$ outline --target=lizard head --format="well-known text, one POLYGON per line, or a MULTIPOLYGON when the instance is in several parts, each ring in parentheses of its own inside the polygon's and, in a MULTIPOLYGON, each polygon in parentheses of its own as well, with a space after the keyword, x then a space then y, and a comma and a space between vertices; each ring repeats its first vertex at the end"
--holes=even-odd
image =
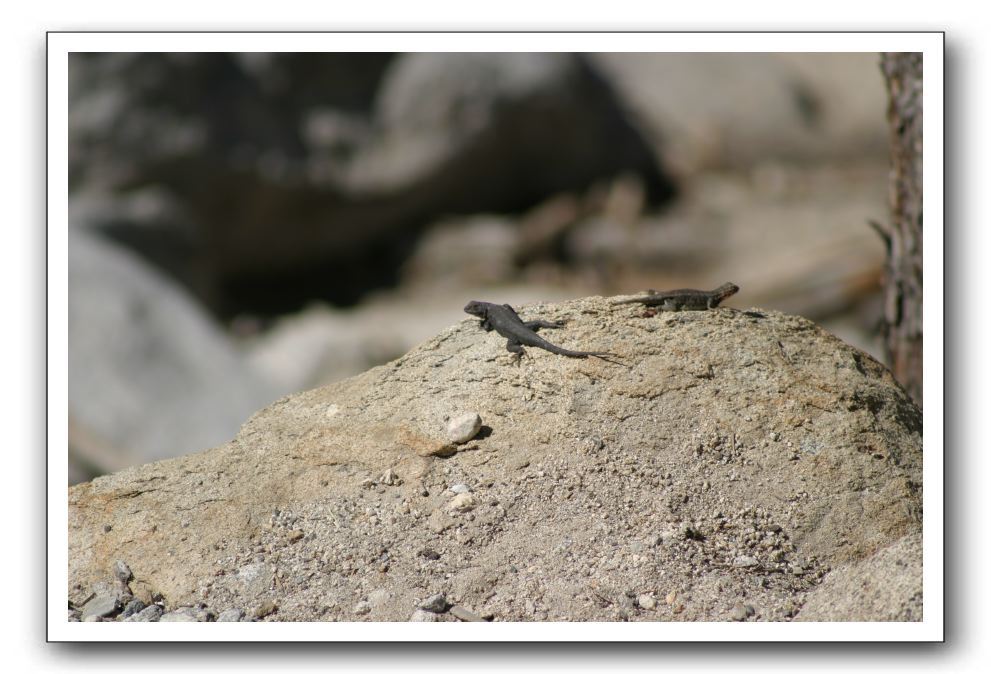
POLYGON ((720 294, 725 297, 728 297, 738 292, 740 288, 736 285, 728 282, 729 283, 725 283, 718 288, 716 292, 720 294))
POLYGON ((484 319, 487 315, 486 303, 479 301, 470 301, 465 305, 464 310, 467 313, 484 319))

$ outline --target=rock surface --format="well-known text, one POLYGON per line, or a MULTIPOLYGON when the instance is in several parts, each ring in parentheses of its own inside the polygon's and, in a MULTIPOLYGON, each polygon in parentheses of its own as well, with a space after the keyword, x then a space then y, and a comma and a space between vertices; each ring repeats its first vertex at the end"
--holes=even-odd
MULTIPOLYGON (((522 317, 567 321, 553 341, 570 349, 610 348, 619 362, 569 359, 531 348, 519 366, 513 365, 502 338, 467 318, 390 363, 336 384, 283 398, 250 418, 232 442, 202 453, 124 470, 69 489, 69 584, 71 597, 111 578, 118 559, 134 572, 129 588, 143 601, 161 599, 169 613, 192 606, 208 617, 241 606, 262 620, 417 620, 424 599, 442 593, 448 604, 493 620, 731 620, 738 604, 750 620, 860 620, 918 619, 921 558, 921 525, 922 415, 882 366, 804 319, 771 311, 723 309, 649 316, 638 305, 614 306, 600 297, 559 303, 518 307, 522 317), (446 443, 445 418, 456 409, 477 410, 489 429, 445 458, 420 455, 422 447, 446 443), (471 485, 472 509, 450 508, 452 483, 471 485), (861 601, 852 589, 865 581, 880 589, 861 601), (376 481, 390 469, 399 478, 391 485, 376 481)), ((437 620, 459 620, 448 611, 437 620)))

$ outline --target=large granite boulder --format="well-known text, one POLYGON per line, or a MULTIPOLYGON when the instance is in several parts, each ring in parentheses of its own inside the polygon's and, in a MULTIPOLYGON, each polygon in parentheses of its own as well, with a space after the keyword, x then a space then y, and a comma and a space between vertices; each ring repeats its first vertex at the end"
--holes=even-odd
POLYGON ((806 617, 828 620, 921 620, 922 415, 883 366, 802 318, 769 311, 731 309, 651 315, 640 307, 591 298, 519 307, 522 316, 567 322, 548 337, 566 348, 610 350, 614 359, 570 359, 532 348, 519 365, 513 363, 502 338, 466 318, 392 362, 344 381, 282 399, 251 417, 231 443, 197 454, 125 470, 69 489, 69 599, 80 604, 124 562, 133 573, 126 590, 143 601, 204 616, 239 615, 268 620, 787 620, 806 617), (874 589, 858 599, 853 582, 874 589))

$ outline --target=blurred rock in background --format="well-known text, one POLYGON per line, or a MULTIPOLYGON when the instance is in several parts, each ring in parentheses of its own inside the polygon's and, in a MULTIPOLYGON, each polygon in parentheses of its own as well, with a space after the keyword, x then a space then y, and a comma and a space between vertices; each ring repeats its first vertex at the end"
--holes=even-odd
POLYGON ((86 224, 137 250, 183 282, 221 317, 243 312, 282 313, 315 298, 343 304, 358 302, 369 289, 394 286, 398 270, 425 226, 445 214, 524 210, 557 191, 584 189, 596 180, 625 171, 639 172, 657 202, 669 197, 673 189, 648 145, 624 115, 609 85, 576 54, 506 54, 304 55, 288 54, 80 55, 72 62, 71 77, 79 82, 70 96, 70 177, 75 193, 128 196, 154 205, 87 210, 86 224), (362 76, 368 80, 363 88, 353 80, 362 76))
POLYGON ((231 339, 186 291, 127 251, 103 242, 83 230, 69 232, 69 441, 70 475, 80 480, 93 471, 117 470, 130 465, 202 450, 229 441, 233 433, 248 416, 275 397, 275 388, 254 374, 231 339))
POLYGON ((206 448, 230 438, 249 414, 280 395, 345 377, 391 359, 460 318, 468 298, 514 303, 679 286, 714 287, 727 280, 742 286, 731 306, 764 306, 807 315, 858 347, 874 351, 883 246, 866 222, 886 218, 887 138, 884 89, 876 54, 74 54, 70 60, 70 439, 77 457, 73 482, 125 465, 206 448))

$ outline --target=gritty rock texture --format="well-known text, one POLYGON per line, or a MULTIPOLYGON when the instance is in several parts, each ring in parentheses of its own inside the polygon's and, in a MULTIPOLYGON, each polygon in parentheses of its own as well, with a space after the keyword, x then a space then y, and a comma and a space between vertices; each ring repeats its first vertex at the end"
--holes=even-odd
POLYGON ((805 604, 795 619, 801 621, 832 621, 836 620, 855 621, 881 620, 888 621, 919 621, 923 620, 922 565, 922 534, 916 533, 907 536, 870 557, 838 568, 826 578, 820 587, 810 593, 805 604))
POLYGON ((145 602, 160 599, 168 613, 194 606, 203 620, 241 606, 255 620, 423 621, 420 606, 434 594, 446 597, 441 622, 477 616, 485 620, 790 620, 796 616, 832 620, 914 619, 921 565, 921 547, 897 543, 921 532, 922 415, 881 365, 802 318, 769 311, 731 309, 651 315, 639 306, 614 306, 601 297, 517 308, 523 317, 566 322, 553 341, 572 350, 607 346, 617 361, 563 358, 534 348, 515 366, 502 338, 467 318, 394 361, 342 382, 282 399, 251 417, 232 442, 205 452, 122 471, 69 489, 69 599, 113 577, 114 563, 123 560, 134 574, 129 589, 145 602), (449 445, 445 422, 453 410, 477 410, 488 430, 444 457, 422 449, 449 445), (860 601, 851 591, 857 581, 871 581, 881 590, 860 601), (471 492, 451 493, 457 484, 471 485, 471 492))

